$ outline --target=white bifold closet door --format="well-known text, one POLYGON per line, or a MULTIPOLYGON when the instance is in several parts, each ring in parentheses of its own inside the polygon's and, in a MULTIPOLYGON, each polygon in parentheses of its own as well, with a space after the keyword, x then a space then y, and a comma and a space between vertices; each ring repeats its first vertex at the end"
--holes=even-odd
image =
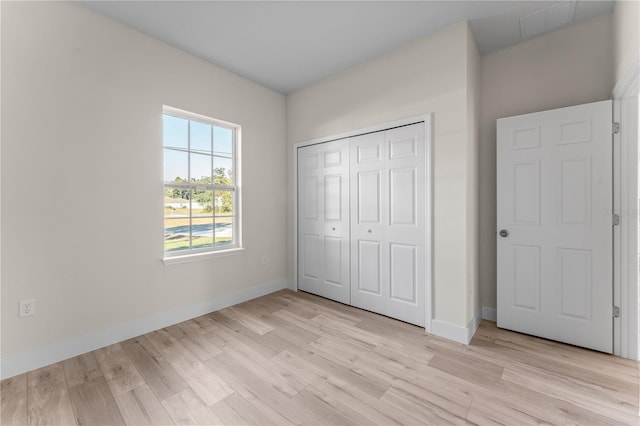
POLYGON ((425 326, 425 239, 425 156, 425 129, 424 122, 380 132, 372 133, 352 138, 350 142, 351 228, 351 305, 366 309, 421 326, 425 326))
POLYGON ((349 175, 348 144, 342 140, 303 147, 298 149, 298 283, 299 289, 348 304, 350 300, 349 275, 349 175))

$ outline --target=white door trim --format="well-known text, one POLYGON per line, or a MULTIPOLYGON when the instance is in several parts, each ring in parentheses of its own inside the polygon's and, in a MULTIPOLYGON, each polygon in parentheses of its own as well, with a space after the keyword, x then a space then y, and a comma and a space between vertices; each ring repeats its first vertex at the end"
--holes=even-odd
POLYGON ((638 114, 638 100, 640 81, 640 55, 635 60, 622 78, 616 85, 612 93, 614 104, 613 108, 614 114, 613 120, 620 123, 620 132, 614 135, 614 213, 620 215, 620 225, 614 228, 614 305, 620 307, 621 317, 614 320, 614 354, 636 360, 640 359, 639 338, 640 306, 638 244, 638 179, 639 175, 638 164, 638 130, 640 126, 638 114))
POLYGON ((293 199, 293 278, 292 289, 298 291, 298 188, 297 184, 298 178, 297 149, 304 146, 344 139, 368 133, 387 130, 396 127, 424 122, 425 128, 426 158, 425 167, 425 205, 426 222, 425 226, 426 240, 425 255, 425 331, 430 334, 433 309, 432 305, 433 301, 432 295, 433 235, 432 231, 433 217, 432 203, 433 185, 433 167, 432 162, 433 158, 432 135, 432 112, 421 115, 337 134, 296 143, 293 146, 293 171, 292 175, 293 199))

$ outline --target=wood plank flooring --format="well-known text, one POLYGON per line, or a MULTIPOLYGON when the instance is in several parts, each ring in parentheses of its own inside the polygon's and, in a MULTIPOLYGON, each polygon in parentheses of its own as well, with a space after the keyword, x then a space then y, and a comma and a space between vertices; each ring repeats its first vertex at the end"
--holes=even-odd
POLYGON ((613 425, 638 424, 639 376, 637 362, 498 329, 492 322, 483 322, 469 347, 425 334, 423 329, 307 294, 285 290, 1 381, 1 425, 199 425, 233 424, 238 425, 335 425, 448 424, 509 425, 546 424, 613 425))

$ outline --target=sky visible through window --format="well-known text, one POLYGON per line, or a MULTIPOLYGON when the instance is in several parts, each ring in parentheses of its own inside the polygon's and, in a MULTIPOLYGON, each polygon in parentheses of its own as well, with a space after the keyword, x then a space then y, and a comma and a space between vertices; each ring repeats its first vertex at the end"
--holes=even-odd
POLYGON ((184 151, 165 149, 164 166, 164 182, 171 182, 178 177, 185 180, 190 179, 196 179, 212 175, 209 163, 211 154, 213 157, 213 168, 223 168, 228 171, 232 171, 233 137, 233 130, 171 116, 165 114, 163 124, 164 146, 173 148, 184 149, 184 151), (189 176, 189 156, 188 151, 189 137, 191 137, 191 176, 189 176), (213 153, 211 145, 211 130, 213 126, 213 153))

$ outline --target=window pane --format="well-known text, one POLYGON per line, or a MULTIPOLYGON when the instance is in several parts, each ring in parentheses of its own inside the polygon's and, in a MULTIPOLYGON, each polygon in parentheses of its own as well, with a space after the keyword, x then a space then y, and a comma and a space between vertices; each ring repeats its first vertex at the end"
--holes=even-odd
POLYGON ((220 185, 225 185, 230 186, 234 184, 233 179, 233 162, 231 156, 227 157, 219 156, 213 156, 213 167, 214 183, 220 185))
POLYGON ((213 217, 201 217, 195 218, 192 219, 192 249, 209 247, 213 247, 214 243, 214 237, 213 228, 214 226, 213 217))
POLYGON ((164 246, 165 252, 169 252, 189 249, 189 242, 190 236, 189 232, 190 228, 188 218, 186 221, 186 226, 184 219, 165 219, 164 246))
POLYGON ((163 115, 163 142, 165 147, 188 148, 188 120, 168 115, 163 115))
POLYGON ((215 217, 215 246, 228 245, 233 244, 233 235, 234 217, 215 217))
POLYGON ((164 182, 186 182, 188 178, 188 153, 169 149, 164 149, 164 182))
POLYGON ((216 215, 234 215, 234 191, 225 191, 219 190, 215 192, 215 207, 214 207, 216 215))
POLYGON ((225 154, 230 157, 233 152, 233 130, 219 127, 213 127, 214 139, 214 150, 216 154, 225 154))
POLYGON ((213 191, 200 188, 196 188, 193 192, 193 202, 192 206, 193 210, 193 216, 213 216, 213 191))
POLYGON ((165 187, 165 197, 164 210, 165 219, 169 218, 174 219, 186 219, 186 225, 190 224, 188 220, 191 214, 189 198, 189 189, 165 187))
POLYGON ((190 121, 190 149, 193 151, 198 151, 207 153, 211 153, 212 147, 212 127, 213 126, 193 121, 190 121))
POLYGON ((198 154, 191 152, 191 161, 190 165, 191 169, 191 182, 206 183, 211 183, 211 177, 212 157, 209 155, 198 154))

